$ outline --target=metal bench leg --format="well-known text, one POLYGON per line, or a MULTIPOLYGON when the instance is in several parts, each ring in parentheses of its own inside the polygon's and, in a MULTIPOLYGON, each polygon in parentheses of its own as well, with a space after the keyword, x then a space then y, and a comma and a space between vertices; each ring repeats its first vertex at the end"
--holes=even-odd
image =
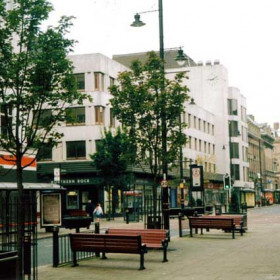
POLYGON ((167 255, 167 246, 164 246, 163 249, 164 250, 163 253, 163 262, 168 262, 167 255))
POLYGON ((203 228, 199 229, 201 230, 201 235, 203 235, 203 228))
POLYGON ((195 233, 198 234, 198 228, 195 228, 195 233))
POLYGON ((140 255, 140 266, 139 270, 144 270, 145 269, 144 264, 144 252, 141 252, 140 255))
POLYGON ((193 237, 192 228, 191 226, 190 229, 190 237, 193 237))
POLYGON ((73 263, 72 267, 78 266, 77 259, 76 251, 74 251, 73 254, 73 263))
POLYGON ((105 256, 105 252, 102 252, 102 258, 100 259, 107 259, 106 254, 105 256))
POLYGON ((235 239, 235 229, 232 229, 232 239, 235 239))

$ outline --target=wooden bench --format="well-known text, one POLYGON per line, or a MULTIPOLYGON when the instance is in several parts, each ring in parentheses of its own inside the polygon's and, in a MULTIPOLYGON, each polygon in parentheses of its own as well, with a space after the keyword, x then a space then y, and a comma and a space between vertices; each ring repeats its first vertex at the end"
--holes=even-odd
MULTIPOLYGON (((235 215, 224 214, 220 215, 210 216, 211 217, 213 217, 219 219, 232 218, 234 221, 235 227, 235 231, 239 231, 241 234, 242 236, 245 231, 244 228, 243 215, 235 215)), ((204 216, 200 216, 200 218, 208 218, 209 216, 204 216)))
POLYGON ((208 230, 211 229, 221 229, 223 230, 232 232, 232 237, 234 240, 235 236, 235 226, 234 219, 232 218, 219 218, 212 216, 203 216, 199 217, 189 217, 190 235, 192 237, 193 237, 193 233, 192 232, 193 228, 197 229, 200 228, 201 230, 201 234, 203 234, 203 230, 204 228, 208 230))
POLYGON ((106 259, 105 253, 117 253, 136 254, 140 254, 140 270, 145 269, 144 264, 144 254, 147 253, 146 245, 142 244, 141 235, 129 236, 125 236, 109 234, 102 234, 80 233, 76 233, 72 234, 69 234, 70 238, 70 243, 73 254, 73 266, 78 266, 76 252, 81 251, 85 252, 89 252, 102 253, 102 259, 106 259))
POLYGON ((146 245, 147 249, 163 249, 163 262, 168 262, 167 258, 168 236, 168 231, 163 229, 122 229, 110 228, 106 230, 106 233, 110 234, 125 235, 141 235, 142 241, 145 245, 146 245))
POLYGON ((236 230, 240 231, 241 233, 241 230, 244 234, 247 229, 248 231, 247 222, 247 215, 245 214, 233 214, 223 213, 222 215, 223 217, 227 217, 234 218, 234 221, 236 226, 236 230))

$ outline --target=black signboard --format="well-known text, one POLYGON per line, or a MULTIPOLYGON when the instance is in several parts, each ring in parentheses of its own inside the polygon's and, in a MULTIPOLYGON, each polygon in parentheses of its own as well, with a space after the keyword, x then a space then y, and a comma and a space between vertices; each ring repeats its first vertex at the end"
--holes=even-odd
POLYGON ((190 182, 191 190, 194 191, 203 191, 203 166, 199 166, 195 164, 196 165, 190 165, 190 182))

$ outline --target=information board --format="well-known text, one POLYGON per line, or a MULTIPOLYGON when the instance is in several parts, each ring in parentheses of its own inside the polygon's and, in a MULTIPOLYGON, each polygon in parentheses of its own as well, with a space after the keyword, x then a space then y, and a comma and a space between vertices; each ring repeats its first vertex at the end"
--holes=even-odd
POLYGON ((61 194, 59 193, 45 193, 47 194, 42 193, 41 196, 41 225, 44 226, 61 226, 62 223, 61 218, 61 194))

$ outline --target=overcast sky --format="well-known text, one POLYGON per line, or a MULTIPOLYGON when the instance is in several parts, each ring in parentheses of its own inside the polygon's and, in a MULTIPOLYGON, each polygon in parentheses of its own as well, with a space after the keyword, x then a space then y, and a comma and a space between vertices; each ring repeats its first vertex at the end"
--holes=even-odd
MULTIPOLYGON (((280 122, 280 93, 279 89, 280 43, 279 29, 280 25, 280 0, 163 0, 164 44, 164 48, 176 48, 182 46, 186 54, 196 61, 218 60, 228 69, 230 86, 238 87, 243 95, 247 98, 247 113, 255 115, 257 122, 261 123, 266 122, 272 125, 275 122, 280 122)), ((159 49, 158 12, 145 13, 141 15, 141 20, 147 24, 141 28, 130 27, 135 13, 154 10, 158 10, 158 0, 50 0, 55 10, 51 15, 48 25, 55 25, 61 15, 75 15, 74 26, 71 30, 70 37, 78 41, 75 47, 75 54, 92 53, 101 53, 111 58, 113 54, 140 52, 159 49)))

